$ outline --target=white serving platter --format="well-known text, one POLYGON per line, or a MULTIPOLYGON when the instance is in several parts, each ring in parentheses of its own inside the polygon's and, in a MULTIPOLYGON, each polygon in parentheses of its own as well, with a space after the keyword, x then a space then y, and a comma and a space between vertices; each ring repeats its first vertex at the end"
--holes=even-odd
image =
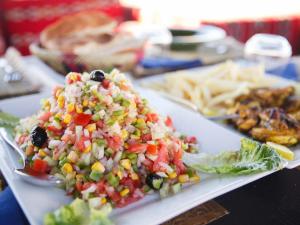
MULTIPOLYGON (((270 74, 266 74, 266 76, 268 76, 274 80, 274 87, 281 87, 291 85, 295 85, 296 83, 297 82, 291 80, 285 79, 281 77, 270 74)), ((288 169, 292 169, 296 167, 300 166, 300 144, 299 144, 295 146, 290 149, 294 152, 295 156, 294 160, 288 162, 287 167, 288 169)), ((164 78, 167 74, 160 74, 162 75, 157 75, 141 79, 136 81, 137 86, 138 85, 142 85, 143 83, 150 82, 163 82, 164 78)), ((212 69, 214 66, 208 66, 206 67, 196 68, 188 70, 190 73, 191 71, 195 73, 195 76, 201 76, 202 72, 204 74, 208 71, 212 69)), ((232 127, 226 124, 219 122, 215 122, 220 125, 222 125, 221 126, 231 130, 236 133, 241 134, 239 135, 245 136, 245 135, 239 132, 232 127)), ((167 99, 167 100, 171 101, 168 99, 167 99)))
MULTIPOLYGON (((159 224, 202 203, 256 180, 275 172, 271 171, 258 174, 246 176, 225 177, 201 174, 201 182, 184 188, 182 192, 161 200, 157 194, 150 195, 136 203, 121 209, 113 209, 112 218, 116 224, 129 225, 150 225, 159 224)), ((223 127, 217 124, 207 120, 199 114, 191 111, 163 98, 156 93, 152 91, 139 88, 138 90, 150 103, 158 112, 172 117, 174 124, 178 131, 184 134, 196 136, 198 138, 201 151, 210 152, 218 152, 228 150, 236 150, 239 148, 241 135, 237 132, 223 127)), ((65 191, 55 188, 37 187, 19 180, 12 171, 12 164, 11 159, 7 153, 4 145, 0 142, 0 168, 16 197, 31 225, 41 225, 45 214, 56 209, 64 204, 69 203, 72 199, 65 195, 65 191)), ((41 98, 50 95, 50 90, 38 94, 20 97, 0 101, 0 109, 5 109, 5 111, 16 115, 22 117, 30 115, 39 109, 39 102, 41 98)), ((63 80, 48 67, 32 57, 27 62, 32 64, 44 74, 53 74, 52 79, 54 76, 59 84, 63 80)))
MULTIPOLYGON (((136 203, 122 209, 115 209, 111 217, 116 224, 129 225, 150 225, 159 224, 173 217, 198 205, 216 197, 274 172, 274 171, 267 172, 248 176, 224 177, 207 175, 201 175, 201 182, 187 187, 181 192, 176 195, 161 200, 157 194, 150 195, 136 203)), ((210 152, 216 152, 228 150, 234 150, 239 148, 241 136, 237 133, 233 132, 205 119, 200 115, 184 108, 161 97, 157 94, 149 90, 139 90, 144 97, 148 99, 151 104, 158 112, 172 117, 175 127, 184 134, 196 136, 199 141, 201 151, 210 152)), ((45 214, 71 201, 71 198, 66 196, 64 192, 56 188, 44 188, 33 186, 18 179, 12 172, 12 164, 2 143, 0 146, 0 168, 8 182, 29 221, 33 225, 41 225, 45 214)), ((13 99, 5 104, 10 113, 18 112, 18 116, 24 116, 30 114, 38 108, 38 101, 34 107, 25 107, 33 101, 29 97, 22 99, 13 99)))

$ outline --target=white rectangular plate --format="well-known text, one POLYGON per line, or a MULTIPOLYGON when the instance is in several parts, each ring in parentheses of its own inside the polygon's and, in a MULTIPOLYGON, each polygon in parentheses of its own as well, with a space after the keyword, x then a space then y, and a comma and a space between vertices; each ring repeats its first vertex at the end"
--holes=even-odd
MULTIPOLYGON (((225 193, 265 176, 273 172, 274 171, 247 176, 225 177, 206 175, 201 175, 201 182, 184 188, 182 192, 161 200, 157 194, 150 195, 136 203, 122 209, 115 209, 111 217, 116 224, 129 225, 150 225, 159 224, 198 205, 225 193)), ((190 111, 164 99, 154 92, 147 90, 140 90, 143 96, 147 98, 152 106, 160 113, 171 116, 177 130, 184 134, 196 136, 200 142, 200 151, 213 152, 218 152, 228 150, 235 150, 239 149, 241 136, 237 133, 233 132, 207 120, 200 115, 190 111)), ((33 225, 41 225, 43 220, 44 215, 71 201, 71 198, 66 196, 64 191, 54 188, 37 187, 23 182, 16 177, 12 172, 12 167, 5 148, 0 143, 0 168, 8 182, 29 221, 33 225)), ((39 107, 37 100, 31 107, 25 107, 34 100, 28 96, 21 99, 12 99, 4 103, 0 103, 0 107, 4 107, 11 113, 16 113, 20 116, 29 115, 39 107)))
MULTIPOLYGON (((295 156, 294 160, 288 162, 287 168, 290 169, 300 166, 300 144, 299 144, 295 146, 290 149, 294 152, 295 156)), ((277 81, 274 84, 274 86, 279 87, 281 87, 295 84, 297 82, 290 80, 286 79, 270 74, 265 74, 268 76, 272 77, 272 79, 276 78, 277 81)), ((137 81, 136 82, 137 85, 142 83, 145 82, 163 82, 163 80, 166 75, 167 74, 160 74, 162 75, 158 75, 145 78, 141 79, 137 81)), ((195 72, 195 75, 201 75, 199 74, 205 72, 205 70, 209 70, 214 66, 206 66, 208 67, 204 67, 188 70, 195 72)), ((230 126, 222 124, 222 127, 224 127, 231 130, 233 130, 235 129, 230 126)), ((235 130, 236 133, 240 133, 239 132, 235 130)), ((221 123, 216 122, 219 124, 221 123)), ((244 134, 239 134, 242 135, 244 134)))

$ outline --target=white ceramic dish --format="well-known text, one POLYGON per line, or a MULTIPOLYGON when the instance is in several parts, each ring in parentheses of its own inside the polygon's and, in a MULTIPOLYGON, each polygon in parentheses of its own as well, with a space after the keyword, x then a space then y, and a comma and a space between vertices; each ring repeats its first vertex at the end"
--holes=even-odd
MULTIPOLYGON (((274 171, 249 176, 225 177, 203 175, 200 183, 184 188, 184 190, 176 195, 160 200, 157 194, 147 196, 142 200, 123 209, 115 209, 111 217, 116 224, 129 225, 144 225, 159 224, 177 215, 202 203, 267 175, 274 171)), ((229 150, 238 149, 240 144, 240 135, 207 120, 200 115, 183 108, 163 98, 151 91, 142 91, 142 95, 148 99, 152 106, 156 108, 160 113, 169 115, 173 118, 174 124, 180 132, 190 135, 196 136, 199 140, 201 151, 214 152, 229 150)), ((64 191, 54 188, 45 188, 38 187, 25 183, 14 176, 9 158, 6 153, 2 145, 0 145, 0 168, 7 180, 16 197, 29 221, 33 225, 38 225, 42 224, 43 217, 47 212, 55 210, 58 207, 71 201, 71 198, 66 196, 64 191)), ((0 104, 0 108, 6 105, 10 113, 18 112, 18 116, 24 116, 30 114, 38 108, 38 102, 35 102, 36 105, 32 108, 26 107, 32 100, 28 97, 21 100, 16 99, 12 99, 4 104, 0 104)))
MULTIPOLYGON (((292 149, 295 154, 295 158, 293 161, 289 161, 287 167, 287 168, 292 169, 298 166, 300 166, 300 144, 296 145, 298 146, 292 147, 292 149)), ((290 85, 295 84, 295 81, 290 80, 275 76, 271 74, 268 74, 266 75, 272 77, 272 79, 276 78, 276 83, 275 81, 274 86, 279 87, 281 87, 290 85)), ((160 74, 162 75, 158 75, 141 79, 136 82, 137 85, 141 84, 144 82, 156 82, 161 81, 162 83, 165 75, 166 77, 166 74, 160 74)), ((193 69, 189 70, 192 71, 193 71, 198 75, 206 70, 210 70, 213 66, 206 66, 208 67, 204 67, 193 69)), ((234 132, 244 136, 245 135, 241 134, 240 133, 230 126, 225 124, 221 124, 221 126, 231 130, 234 132)))

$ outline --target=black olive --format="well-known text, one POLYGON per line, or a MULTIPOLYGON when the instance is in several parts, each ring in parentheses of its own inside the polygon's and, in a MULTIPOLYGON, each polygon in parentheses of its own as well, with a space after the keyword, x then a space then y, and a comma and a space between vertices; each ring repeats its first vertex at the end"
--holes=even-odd
POLYGON ((105 78, 105 73, 101 70, 95 70, 91 72, 90 75, 90 79, 95 81, 102 82, 105 78))
POLYGON ((45 129, 42 128, 38 126, 36 126, 31 132, 31 136, 30 134, 32 144, 37 147, 42 147, 47 140, 48 136, 47 138, 47 134, 45 130, 45 129))
POLYGON ((160 176, 154 173, 150 173, 152 174, 148 174, 146 178, 146 184, 151 188, 155 190, 157 190, 161 189, 161 188, 163 184, 163 178, 160 176))

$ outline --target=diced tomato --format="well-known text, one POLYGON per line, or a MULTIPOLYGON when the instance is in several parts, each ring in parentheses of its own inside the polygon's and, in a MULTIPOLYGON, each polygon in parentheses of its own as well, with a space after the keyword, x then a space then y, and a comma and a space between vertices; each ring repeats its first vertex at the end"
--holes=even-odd
POLYGON ((121 201, 116 204, 116 207, 121 208, 126 206, 139 200, 143 197, 139 196, 135 196, 131 195, 131 196, 126 197, 128 198, 123 198, 121 201))
POLYGON ((157 153, 157 146, 152 144, 149 144, 147 147, 147 154, 156 155, 157 153))
POLYGON ((92 186, 94 183, 92 182, 87 182, 83 184, 81 190, 85 190, 92 186))
POLYGON ((108 137, 106 138, 109 149, 110 148, 114 150, 118 150, 122 145, 122 140, 120 136, 115 136, 111 137, 108 137))
POLYGON ((61 129, 59 129, 53 126, 49 126, 48 125, 47 130, 53 132, 54 135, 58 135, 58 136, 63 134, 63 130, 61 129))
POLYGON ((46 161, 39 159, 35 159, 33 162, 32 168, 35 172, 40 173, 46 173, 47 169, 48 169, 48 165, 46 161))
POLYGON ((192 144, 196 144, 197 142, 197 138, 193 136, 189 136, 191 137, 186 137, 185 141, 188 143, 192 144))
POLYGON ((102 82, 102 86, 106 89, 108 89, 110 85, 110 81, 108 79, 104 79, 102 82))
POLYGON ((146 151, 147 149, 147 144, 142 144, 136 143, 138 144, 130 144, 128 148, 128 151, 134 153, 142 153, 146 151))
POLYGON ((183 151, 184 150, 180 149, 176 151, 173 151, 173 162, 175 165, 177 170, 177 174, 178 172, 179 174, 185 171, 186 169, 186 168, 183 163, 182 158, 183 151))
POLYGON ((153 163, 150 159, 146 158, 143 162, 143 163, 147 168, 148 170, 153 171, 153 163))
POLYGON ((83 152, 84 152, 86 148, 85 144, 86 143, 84 142, 89 140, 89 137, 83 136, 81 136, 77 141, 76 139, 75 146, 76 148, 83 152))
POLYGON ((146 114, 146 121, 153 122, 157 122, 158 120, 158 115, 154 113, 150 113, 146 114))
POLYGON ((142 141, 144 142, 151 141, 152 140, 152 136, 151 133, 147 133, 149 134, 143 134, 141 137, 142 141))
POLYGON ((141 184, 139 179, 137 180, 133 180, 130 178, 123 178, 120 182, 122 185, 127 186, 131 193, 133 193, 135 189, 140 187, 140 183, 141 184))
POLYGON ((39 119, 39 120, 43 120, 41 121, 45 122, 49 121, 50 116, 51 118, 52 113, 50 112, 46 112, 40 116, 39 119))
POLYGON ((172 120, 168 115, 165 121, 166 126, 170 127, 170 128, 174 129, 173 122, 172 120))
POLYGON ((108 196, 110 197, 112 201, 116 203, 120 201, 121 199, 121 197, 119 193, 115 191, 114 191, 111 193, 108 192, 108 196))
POLYGON ((159 145, 158 157, 157 158, 154 162, 153 167, 153 171, 158 172, 158 171, 162 171, 165 172, 166 170, 167 169, 163 167, 159 164, 162 162, 164 163, 168 163, 169 159, 168 151, 167 146, 163 143, 161 142, 159 145))
POLYGON ((78 113, 74 115, 74 123, 77 125, 85 126, 89 124, 90 121, 92 116, 90 114, 78 113))
POLYGON ((76 185, 76 189, 80 192, 83 190, 83 186, 82 182, 76 182, 75 187, 76 185))
POLYGON ((97 193, 102 194, 100 193, 105 193, 105 189, 106 185, 104 180, 99 181, 96 185, 97 185, 97 193))
POLYGON ((104 127, 104 122, 101 120, 100 120, 96 122, 97 127, 102 128, 104 127))

